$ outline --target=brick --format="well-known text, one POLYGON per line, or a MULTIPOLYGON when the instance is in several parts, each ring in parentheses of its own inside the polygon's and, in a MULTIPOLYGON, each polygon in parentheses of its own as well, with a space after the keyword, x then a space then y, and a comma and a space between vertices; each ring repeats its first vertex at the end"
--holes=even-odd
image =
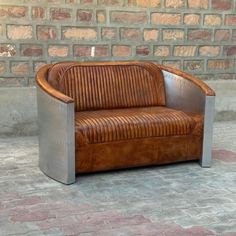
POLYGON ((151 22, 152 24, 171 25, 176 25, 180 24, 181 16, 180 14, 163 13, 152 13, 151 16, 151 22))
POLYGON ((139 56, 148 56, 150 53, 150 49, 147 45, 143 45, 141 46, 137 46, 136 49, 136 55, 139 56))
POLYGON ((21 75, 28 74, 30 71, 29 64, 26 62, 12 62, 11 65, 11 72, 16 75, 21 75))
POLYGON ((226 25, 236 25, 236 14, 232 15, 226 15, 225 22, 226 25))
POLYGON ((205 15, 204 20, 204 25, 213 26, 221 25, 221 16, 217 15, 205 15))
POLYGON ((201 72, 204 68, 204 62, 199 60, 194 60, 192 61, 184 61, 184 69, 186 69, 190 71, 197 71, 201 70, 201 72))
POLYGON ((214 69, 218 70, 223 69, 229 69, 231 64, 230 61, 231 60, 208 60, 207 65, 209 70, 210 69, 214 69))
POLYGON ((76 4, 77 2, 77 0, 65 0, 65 3, 68 4, 76 4))
POLYGON ((6 66, 5 62, 0 62, 0 75, 4 74, 6 70, 6 66))
POLYGON ((21 44, 21 48, 20 50, 21 56, 36 57, 42 56, 43 54, 43 49, 41 45, 27 44, 23 44, 22 46, 21 44))
POLYGON ((147 8, 154 7, 159 7, 161 2, 161 0, 128 0, 128 5, 132 6, 143 7, 149 7, 147 8))
POLYGON ((96 17, 97 23, 101 23, 101 24, 106 22, 106 11, 102 10, 98 10, 96 13, 96 17))
POLYGON ((83 40, 93 40, 97 39, 97 29, 95 28, 91 28, 73 27, 64 27, 62 32, 63 34, 63 38, 66 39, 83 40))
POLYGON ((80 0, 80 3, 83 4, 89 5, 93 5, 94 1, 93 3, 93 0, 80 0))
POLYGON ((154 47, 154 56, 161 57, 166 57, 170 55, 170 50, 169 46, 158 46, 154 47))
POLYGON ((114 45, 112 48, 112 55, 118 57, 127 57, 131 55, 131 48, 130 46, 122 45, 114 45))
POLYGON ((207 9, 208 7, 208 0, 188 0, 188 6, 189 8, 200 9, 207 9))
POLYGON ((214 57, 219 55, 220 53, 220 46, 203 46, 199 48, 199 54, 200 56, 209 57, 214 57))
POLYGON ((200 15, 198 14, 185 14, 184 17, 184 24, 189 25, 199 25, 200 23, 200 15))
POLYGON ((32 7, 32 11, 31 13, 32 19, 41 19, 45 18, 45 8, 41 7, 32 7))
POLYGON ((62 21, 71 20, 71 16, 72 18, 71 13, 72 15, 71 9, 58 8, 54 8, 50 10, 50 16, 51 20, 58 21, 62 21))
POLYGON ((74 48, 74 56, 79 57, 103 57, 108 56, 109 52, 109 50, 108 46, 104 45, 99 45, 93 46, 87 45, 89 46, 83 45, 75 45, 74 48))
POLYGON ((233 30, 232 35, 232 41, 236 41, 236 30, 233 30))
POLYGON ((134 24, 140 24, 147 23, 147 18, 148 20, 147 13, 145 12, 131 12, 117 11, 113 11, 115 12, 111 12, 111 22, 116 23, 134 24))
POLYGON ((165 3, 165 7, 170 8, 180 8, 184 7, 184 1, 182 0, 166 0, 165 3))
POLYGON ((0 23, 0 36, 4 35, 3 34, 3 27, 0 23))
POLYGON ((168 66, 172 68, 179 69, 181 69, 182 66, 180 61, 170 60, 166 60, 168 61, 163 61, 163 65, 168 66))
POLYGON ((37 39, 40 40, 54 40, 58 37, 57 36, 56 28, 52 26, 38 26, 37 29, 37 39))
POLYGON ((224 55, 229 56, 235 56, 236 54, 236 46, 224 46, 223 53, 224 51, 224 55))
POLYGON ((212 8, 216 10, 229 10, 233 7, 232 6, 233 1, 231 0, 212 0, 212 8))
POLYGON ((56 46, 49 46, 48 49, 48 55, 51 57, 64 57, 68 56, 68 50, 69 52, 68 46, 64 46, 58 45, 56 46))
POLYGON ((34 65, 34 72, 38 72, 40 68, 41 68, 47 64, 46 62, 35 62, 34 65))
POLYGON ((107 28, 102 28, 102 39, 105 40, 116 40, 117 38, 117 32, 116 28, 112 28, 106 27, 107 28))
POLYGON ((7 25, 7 34, 8 38, 13 40, 24 39, 31 39, 33 37, 32 32, 33 31, 32 26, 28 25, 7 25))
POLYGON ((226 30, 222 29, 223 30, 219 29, 221 30, 216 30, 215 33, 215 41, 225 41, 229 40, 229 34, 230 36, 229 31, 230 30, 226 30))
POLYGON ((158 38, 158 30, 154 29, 144 29, 143 33, 143 37, 144 41, 156 41, 158 38))
POLYGON ((195 29, 197 30, 189 30, 188 33, 188 40, 193 41, 207 41, 211 40, 212 32, 208 30, 201 30, 195 29))
POLYGON ((0 57, 11 57, 16 55, 16 46, 12 44, 0 44, 0 57))
POLYGON ((14 75, 14 78, 10 78, 8 77, 4 78, 0 78, 0 87, 19 87, 28 86, 28 82, 26 78, 16 78, 14 75))
POLYGON ((19 6, 0 6, 0 18, 22 18, 27 16, 27 14, 28 8, 21 6, 23 7, 19 6))
POLYGON ((139 29, 125 28, 121 28, 120 35, 121 35, 121 39, 124 40, 138 41, 140 38, 140 31, 139 29))
POLYGON ((163 36, 163 40, 183 40, 184 38, 184 30, 163 30, 162 34, 163 36))
POLYGON ((98 5, 111 6, 124 6, 124 0, 98 0, 98 5))
POLYGON ((87 23, 91 22, 93 17, 93 13, 92 10, 78 10, 77 13, 77 20, 81 22, 87 23))
POLYGON ((195 56, 196 50, 196 46, 175 46, 174 49, 174 56, 188 57, 192 57, 195 56))

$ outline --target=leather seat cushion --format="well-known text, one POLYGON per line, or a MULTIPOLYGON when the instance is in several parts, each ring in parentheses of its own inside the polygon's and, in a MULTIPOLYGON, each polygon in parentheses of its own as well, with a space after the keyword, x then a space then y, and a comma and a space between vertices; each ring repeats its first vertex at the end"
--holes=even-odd
POLYGON ((176 110, 160 106, 153 106, 155 107, 134 108, 118 109, 104 110, 88 111, 76 112, 75 116, 76 144, 80 146, 87 144, 100 143, 116 141, 152 137, 173 136, 194 134, 194 127, 197 127, 197 132, 195 132, 198 135, 202 133, 202 118, 176 110))

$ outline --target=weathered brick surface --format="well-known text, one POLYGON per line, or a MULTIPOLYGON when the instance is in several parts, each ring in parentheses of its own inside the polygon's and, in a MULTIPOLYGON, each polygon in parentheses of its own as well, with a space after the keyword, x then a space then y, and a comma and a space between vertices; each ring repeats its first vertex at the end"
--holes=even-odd
POLYGON ((227 79, 227 75, 236 80, 235 62, 236 22, 236 2, 229 0, 111 0, 29 0, 25 1, 15 0, 1 0, 0 5, 0 69, 1 81, 0 86, 24 86, 32 79, 39 68, 46 63, 53 63, 64 60, 76 60, 80 58, 84 60, 126 60, 141 59, 164 64, 190 72, 204 79, 209 77, 209 69, 213 71, 210 77, 214 78, 213 74, 217 69, 217 78, 227 79), (227 67, 224 63, 219 61, 228 61, 231 67, 227 67), (227 68, 227 72, 221 71, 219 68, 227 68), (216 62, 208 61, 212 59, 217 60, 216 62))

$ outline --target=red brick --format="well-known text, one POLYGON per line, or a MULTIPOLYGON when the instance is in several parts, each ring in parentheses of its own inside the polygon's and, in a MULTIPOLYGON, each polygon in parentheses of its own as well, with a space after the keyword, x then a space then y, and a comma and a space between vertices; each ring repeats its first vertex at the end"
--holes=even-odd
POLYGON ((138 41, 140 38, 140 31, 139 29, 123 28, 121 30, 121 39, 123 40, 127 40, 138 41))
POLYGON ((102 28, 102 39, 105 40, 113 40, 117 39, 117 30, 116 28, 112 28, 106 27, 107 28, 102 28))
POLYGON ((8 38, 13 40, 24 39, 31 39, 33 37, 32 32, 33 34, 32 30, 33 32, 32 26, 28 25, 7 25, 7 34, 8 38))
POLYGON ((111 6, 124 6, 124 0, 98 0, 98 5, 111 6))
POLYGON ((28 8, 19 6, 0 6, 0 17, 9 18, 21 18, 27 16, 27 14, 28 8))
POLYGON ((55 8, 53 10, 52 8, 50 12, 51 18, 51 19, 57 21, 61 21, 70 20, 72 16, 71 15, 71 9, 55 8))
POLYGON ((154 7, 159 7, 161 2, 161 0, 128 0, 128 5, 132 6, 143 7, 151 8, 154 7))
POLYGON ((236 56, 236 46, 224 46, 224 50, 222 51, 224 51, 224 55, 229 56, 236 56))
POLYGON ((111 12, 111 22, 116 23, 134 24, 140 24, 147 23, 147 21, 148 17, 146 12, 131 12, 117 11, 113 11, 115 12, 111 12))
POLYGON ((231 0, 212 0, 212 8, 216 10, 229 10, 233 7, 232 6, 233 1, 231 0))
POLYGON ((21 56, 37 57, 42 56, 43 54, 43 49, 41 45, 28 44, 24 44, 22 45, 21 46, 21 56))
POLYGON ((40 40, 53 40, 57 38, 57 35, 56 28, 52 26, 38 26, 37 29, 37 39, 40 40))
POLYGON ((196 46, 175 46, 174 49, 174 56, 187 57, 191 57, 195 56, 196 50, 196 46))
POLYGON ((151 16, 151 22, 152 24, 171 25, 176 25, 180 24, 181 16, 180 14, 163 13, 152 13, 151 16))
POLYGON ((165 7, 170 8, 180 8, 184 7, 184 0, 166 0, 165 3, 165 7))
POLYGON ((163 30, 162 33, 164 42, 166 40, 183 40, 184 38, 184 30, 163 30))
POLYGON ((32 14, 31 12, 32 19, 43 19, 45 16, 45 8, 41 7, 32 7, 32 14))
POLYGON ((158 30, 154 29, 144 29, 143 36, 144 41, 156 41, 158 38, 158 30))
POLYGON ((35 62, 34 65, 34 72, 36 72, 45 65, 48 63, 45 62, 35 62))
POLYGON ((225 41, 229 40, 229 30, 219 29, 220 30, 216 30, 215 33, 215 41, 225 41))
POLYGON ((11 57, 16 55, 16 46, 12 44, 0 44, 0 57, 11 57))
POLYGON ((214 69, 218 70, 225 69, 229 69, 231 64, 230 61, 231 60, 208 60, 207 65, 209 69, 214 69))
POLYGON ((82 4, 91 5, 94 3, 93 0, 80 0, 81 5, 82 4))
POLYGON ((52 57, 64 57, 68 56, 68 50, 69 52, 68 46, 65 46, 57 45, 55 46, 49 46, 48 51, 48 55, 52 57))
POLYGON ((30 71, 29 64, 26 62, 12 62, 11 65, 11 72, 16 75, 21 75, 28 74, 30 71))
POLYGON ((187 25, 196 25, 200 24, 200 15, 198 14, 185 14, 184 17, 184 23, 187 25))
POLYGON ((188 0, 188 6, 189 8, 202 9, 207 9, 208 7, 208 0, 188 0))
POLYGON ((97 29, 95 28, 91 28, 73 27, 64 27, 63 30, 63 38, 66 39, 84 40, 93 40, 97 39, 97 29))
POLYGON ((204 20, 204 25, 213 26, 221 25, 221 17, 220 15, 216 15, 210 14, 212 15, 205 15, 204 20))
POLYGON ((106 21, 106 11, 102 10, 98 10, 96 13, 96 18, 98 23, 105 23, 106 21))
POLYGON ((150 54, 150 48, 149 47, 145 45, 146 46, 137 46, 136 49, 136 55, 141 56, 146 56, 150 54))
POLYGON ((220 46, 202 46, 201 48, 200 46, 199 52, 200 56, 208 57, 209 56, 214 57, 219 55, 220 53, 220 46))
POLYGON ((92 19, 93 15, 92 10, 78 10, 77 13, 77 19, 78 21, 87 23, 92 21, 92 19))
POLYGON ((114 45, 112 48, 112 55, 118 57, 127 57, 131 55, 131 48, 130 46, 120 45, 114 45))
POLYGON ((156 46, 154 49, 154 56, 161 57, 166 57, 170 55, 170 50, 169 46, 156 46))
POLYGON ((188 33, 188 40, 192 41, 196 41, 198 40, 203 41, 207 41, 211 40, 212 32, 208 30, 189 30, 188 33))
POLYGON ((184 69, 186 69, 190 71, 197 71, 205 69, 203 68, 204 66, 204 62, 199 60, 195 60, 191 61, 184 61, 184 69))
POLYGON ((75 45, 74 48, 74 56, 79 57, 103 57, 108 56, 108 46, 104 45, 98 45, 94 46, 88 45, 75 45))
POLYGON ((226 15, 225 24, 228 25, 236 25, 236 14, 232 15, 226 15))
POLYGON ((5 62, 0 62, 0 75, 4 73, 6 70, 6 66, 5 62))
POLYGON ((181 69, 182 65, 180 61, 176 60, 178 61, 173 60, 169 60, 167 61, 163 61, 163 64, 172 68, 179 69, 181 69))

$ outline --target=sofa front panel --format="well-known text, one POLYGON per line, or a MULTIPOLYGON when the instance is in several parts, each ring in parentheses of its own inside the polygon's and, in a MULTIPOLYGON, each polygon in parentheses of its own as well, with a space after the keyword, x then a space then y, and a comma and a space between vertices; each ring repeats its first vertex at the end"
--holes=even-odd
POLYGON ((91 144, 81 147, 76 146, 76 174, 83 173, 100 171, 118 169, 142 166, 165 164, 191 160, 197 160, 200 158, 202 145, 202 136, 186 135, 181 136, 159 137, 140 139, 135 139, 127 141, 123 141, 97 144, 91 144))
POLYGON ((86 64, 80 63, 82 64, 76 64, 71 66, 61 73, 60 72, 57 83, 57 89, 75 100, 75 110, 78 111, 91 110, 106 109, 123 108, 149 106, 165 105, 165 95, 163 75, 159 69, 153 65, 148 65, 148 63, 136 63, 124 64, 114 63, 113 65, 101 64, 103 65, 86 64))

